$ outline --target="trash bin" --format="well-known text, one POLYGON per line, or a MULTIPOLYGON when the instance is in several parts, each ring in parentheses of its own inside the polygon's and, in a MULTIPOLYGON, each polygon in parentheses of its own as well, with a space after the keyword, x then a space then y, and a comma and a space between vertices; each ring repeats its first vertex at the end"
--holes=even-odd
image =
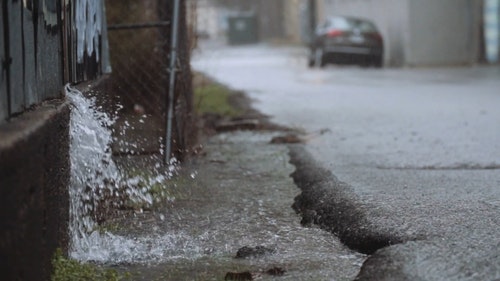
POLYGON ((258 42, 257 21, 255 14, 251 13, 246 14, 240 14, 236 15, 228 16, 228 31, 227 35, 228 39, 228 43, 231 45, 250 44, 258 42))

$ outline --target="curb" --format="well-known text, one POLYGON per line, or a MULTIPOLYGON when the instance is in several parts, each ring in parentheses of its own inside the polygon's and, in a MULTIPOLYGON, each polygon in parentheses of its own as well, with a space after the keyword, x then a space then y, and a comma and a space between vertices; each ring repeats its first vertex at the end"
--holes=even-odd
POLYGON ((302 191, 295 199, 293 207, 296 212, 302 215, 302 224, 309 225, 313 223, 318 225, 322 228, 333 233, 349 248, 364 254, 370 255, 379 249, 396 244, 402 243, 408 240, 403 237, 387 233, 380 232, 367 221, 366 212, 363 208, 361 203, 348 184, 340 181, 329 171, 320 166, 306 150, 303 146, 295 145, 289 145, 290 163, 297 168, 291 175, 295 183, 302 191))

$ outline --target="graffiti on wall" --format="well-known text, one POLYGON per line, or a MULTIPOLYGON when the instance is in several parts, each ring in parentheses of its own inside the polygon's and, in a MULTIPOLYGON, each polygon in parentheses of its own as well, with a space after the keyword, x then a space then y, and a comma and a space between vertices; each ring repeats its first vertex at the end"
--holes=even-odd
POLYGON ((108 59, 106 25, 103 0, 36 0, 7 0, 2 2, 0 9, 1 18, 0 23, 0 53, 1 61, 0 84, 0 123, 47 99, 61 98, 61 87, 67 82, 77 82, 95 79, 104 72, 110 72, 108 59))

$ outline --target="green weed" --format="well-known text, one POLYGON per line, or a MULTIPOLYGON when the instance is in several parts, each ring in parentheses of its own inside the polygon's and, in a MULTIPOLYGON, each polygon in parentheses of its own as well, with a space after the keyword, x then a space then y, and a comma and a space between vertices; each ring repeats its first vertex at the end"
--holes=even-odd
POLYGON ((78 261, 66 258, 63 254, 61 249, 57 249, 52 261, 54 271, 51 277, 51 281, 113 281, 130 280, 128 273, 120 274, 115 270, 109 269, 101 269, 95 265, 82 263, 78 261))
POLYGON ((194 90, 194 97, 196 108, 197 114, 211 113, 220 114, 218 115, 233 117, 237 116, 241 113, 229 104, 229 96, 231 95, 231 91, 227 88, 221 85, 214 83, 205 83, 202 85, 197 85, 194 90))

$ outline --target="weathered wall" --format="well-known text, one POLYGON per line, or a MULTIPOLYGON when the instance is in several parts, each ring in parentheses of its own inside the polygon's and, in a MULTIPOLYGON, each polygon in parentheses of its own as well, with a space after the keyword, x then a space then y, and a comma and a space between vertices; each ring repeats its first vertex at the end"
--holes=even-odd
POLYGON ((37 110, 25 113, 0 126, 0 249, 0 276, 2 280, 50 280, 51 266, 50 262, 56 248, 65 248, 68 240, 67 227, 69 216, 68 186, 69 182, 69 104, 58 102, 52 102, 41 105, 37 110))
MULTIPOLYGON (((109 35, 113 72, 107 81, 101 85, 108 98, 104 103, 117 113, 118 120, 115 126, 115 140, 113 146, 113 153, 120 154, 147 154, 163 152, 165 145, 167 121, 168 96, 170 72, 171 36, 171 25, 161 24, 172 21, 173 8, 175 1, 169 0, 145 0, 141 1, 131 0, 106 0, 107 17, 110 28, 109 35), (113 108, 117 100, 123 107, 118 110, 113 108), (150 26, 137 26, 136 23, 148 23, 150 26), (146 122, 139 122, 143 115, 147 116, 146 122)), ((189 154, 189 149, 196 142, 195 127, 193 123, 193 94, 191 86, 190 49, 186 16, 186 0, 180 0, 180 14, 178 28, 177 64, 176 68, 173 112, 172 151, 179 161, 189 154)))
POLYGON ((6 0, 1 2, 0 11, 0 53, 1 63, 0 86, 0 123, 4 122, 10 117, 20 113, 30 107, 48 99, 61 98, 61 86, 66 82, 78 82, 96 78, 103 72, 107 72, 109 65, 107 59, 107 43, 105 17, 103 9, 103 0, 60 1, 56 0, 31 1, 6 0))
POLYGON ((0 268, 0 280, 49 280, 52 269, 51 258, 57 248, 66 249, 68 241, 69 198, 68 191, 70 174, 69 151, 69 106, 66 102, 61 91, 65 82, 75 82, 98 77, 101 72, 103 52, 98 51, 106 45, 102 22, 103 7, 102 0, 69 0, 65 1, 53 0, 36 1, 2 0, 0 7, 0 52, 1 62, 0 85, 0 268))
POLYGON ((0 93, 0 114, 0 123, 9 116, 20 113, 27 108, 48 98, 56 98, 60 96, 60 86, 63 78, 61 64, 62 66, 61 45, 61 35, 59 31, 58 1, 53 0, 45 1, 3 1, 1 6, 2 22, 2 41, 0 41, 0 49, 2 49, 2 81, 0 93))
POLYGON ((104 0, 66 0, 62 5, 61 10, 63 29, 62 35, 63 37, 64 65, 64 75, 66 81, 75 82, 88 81, 96 78, 103 73, 109 73, 111 69, 109 62, 106 16, 104 6, 104 0))
POLYGON ((481 13, 481 8, 480 1, 472 0, 421 0, 419 1, 409 1, 409 31, 410 33, 408 45, 407 64, 412 65, 436 65, 459 64, 470 64, 478 60, 481 13))

